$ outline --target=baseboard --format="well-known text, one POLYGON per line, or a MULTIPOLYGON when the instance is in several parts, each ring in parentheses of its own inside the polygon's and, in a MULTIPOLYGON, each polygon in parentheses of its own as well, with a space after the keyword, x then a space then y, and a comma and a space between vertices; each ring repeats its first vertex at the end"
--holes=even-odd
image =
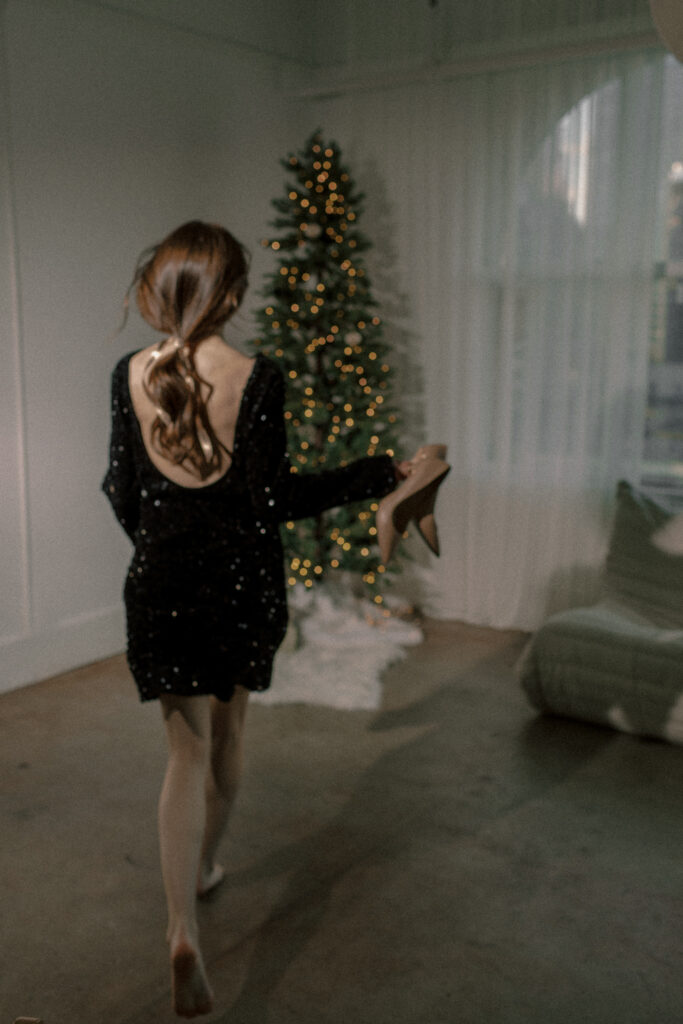
POLYGON ((125 628, 123 608, 119 605, 83 614, 32 634, 0 641, 0 694, 121 652, 125 646, 125 628))

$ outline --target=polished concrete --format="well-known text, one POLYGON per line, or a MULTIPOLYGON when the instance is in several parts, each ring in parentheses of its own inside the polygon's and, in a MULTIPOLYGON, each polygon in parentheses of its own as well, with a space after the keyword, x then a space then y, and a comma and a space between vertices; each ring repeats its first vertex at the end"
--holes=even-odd
MULTIPOLYGON (((207 1022, 258 1024, 678 1024, 683 1020, 683 749, 578 723, 536 717, 513 681, 512 670, 523 636, 431 621, 423 644, 387 673, 383 707, 378 713, 338 711, 307 706, 252 707, 248 724, 248 772, 224 851, 228 880, 201 912, 203 943, 218 1006, 207 1022)), ((0 1024, 31 1014, 50 1024, 154 1024, 172 1021, 164 940, 164 907, 157 860, 155 804, 165 758, 158 706, 139 706, 121 658, 115 659, 0 697, 1 893, 0 1024)))

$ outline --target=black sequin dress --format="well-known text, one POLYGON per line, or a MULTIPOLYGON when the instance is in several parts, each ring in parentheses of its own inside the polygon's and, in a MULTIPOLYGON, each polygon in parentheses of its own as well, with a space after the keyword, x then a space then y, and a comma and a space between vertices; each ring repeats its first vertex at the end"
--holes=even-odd
POLYGON ((135 545, 124 589, 128 637, 127 658, 142 701, 168 693, 183 695, 213 694, 221 700, 230 700, 236 683, 254 691, 268 689, 274 655, 285 634, 287 619, 284 564, 278 525, 283 521, 316 515, 323 509, 386 494, 396 485, 392 461, 388 456, 366 457, 336 470, 292 475, 287 455, 283 414, 284 382, 276 363, 258 354, 242 397, 235 432, 232 461, 226 473, 210 485, 189 489, 166 478, 148 457, 129 393, 128 372, 131 353, 118 362, 112 376, 112 426, 109 467, 102 486, 120 523, 135 545))

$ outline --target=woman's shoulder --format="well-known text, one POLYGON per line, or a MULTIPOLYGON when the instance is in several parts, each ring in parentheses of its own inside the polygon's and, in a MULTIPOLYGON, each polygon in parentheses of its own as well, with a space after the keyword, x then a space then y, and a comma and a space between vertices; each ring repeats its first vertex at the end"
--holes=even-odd
POLYGON ((284 381, 284 376, 281 367, 277 361, 268 356, 263 353, 259 352, 256 356, 253 370, 253 374, 272 381, 280 380, 284 381))
POLYGON ((285 387, 285 381, 281 366, 272 358, 262 353, 256 355, 254 366, 248 384, 250 403, 261 411, 263 406, 272 407, 277 407, 281 405, 284 399, 285 387))
POLYGON ((138 355, 141 350, 133 350, 120 358, 115 365, 112 371, 112 378, 116 380, 124 376, 128 371, 129 365, 131 360, 134 356, 138 355))
POLYGON ((284 398, 284 378, 280 367, 277 362, 262 353, 258 353, 255 358, 251 374, 244 391, 243 402, 246 408, 246 422, 252 426, 258 422, 270 417, 279 415, 284 398))
POLYGON ((129 367, 130 361, 137 353, 133 351, 121 357, 116 363, 111 373, 111 387, 113 399, 121 401, 124 399, 128 391, 129 367))

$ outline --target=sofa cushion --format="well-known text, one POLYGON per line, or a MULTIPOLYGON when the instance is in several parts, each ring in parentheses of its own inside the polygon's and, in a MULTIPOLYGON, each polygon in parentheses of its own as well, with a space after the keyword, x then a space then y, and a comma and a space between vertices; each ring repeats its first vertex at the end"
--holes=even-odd
POLYGON ((615 599, 662 628, 683 628, 683 554, 673 554, 663 550, 653 543, 653 536, 661 531, 674 514, 673 509, 647 495, 626 481, 620 481, 617 491, 617 505, 605 568, 604 583, 605 595, 615 599))

